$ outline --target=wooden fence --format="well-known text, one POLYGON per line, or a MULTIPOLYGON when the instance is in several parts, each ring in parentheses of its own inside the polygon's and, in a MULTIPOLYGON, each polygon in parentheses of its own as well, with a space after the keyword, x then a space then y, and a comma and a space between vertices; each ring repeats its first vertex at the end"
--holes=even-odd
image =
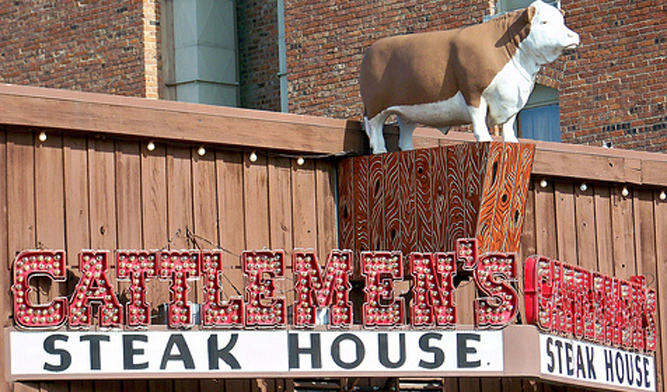
MULTIPOLYGON (((66 249, 69 272, 78 275, 76 255, 82 249, 225 248, 225 294, 232 295, 243 286, 238 257, 242 250, 267 247, 276 249, 315 248, 321 257, 337 246, 336 168, 342 153, 365 151, 364 137, 356 123, 232 109, 0 85, 0 206, 0 261, 5 267, 0 275, 0 313, 5 327, 12 327, 10 294, 11 264, 18 251, 37 248, 66 249)), ((536 253, 623 278, 644 274, 650 287, 658 290, 660 317, 667 308, 667 251, 667 156, 560 144, 537 143, 518 261, 536 253)), ((237 380, 134 380, 21 383, 0 383, 1 390, 30 391, 273 391, 336 388, 342 391, 346 386, 373 387, 383 391, 407 385, 408 380, 380 379, 282 380, 241 379, 237 380)), ((421 381, 422 388, 430 384, 435 390, 468 391, 552 390, 561 388, 527 380, 465 378, 421 381)), ((437 146, 473 140, 471 135, 454 133, 442 139, 424 131, 415 143, 419 146, 437 146)), ((38 280, 38 297, 48 298, 72 292, 74 278, 66 286, 38 280)), ((462 322, 472 324, 472 285, 458 293, 462 322)), ((169 301, 166 285, 152 284, 151 298, 154 305, 169 301)), ((656 356, 660 391, 667 364, 662 358, 667 344, 663 338, 656 356)), ((290 299, 292 282, 286 278, 279 289, 290 299)), ((667 322, 659 320, 660 337, 667 336, 667 322)), ((200 300, 203 292, 197 287, 191 293, 193 302, 200 300)), ((127 289, 124 282, 116 282, 120 293, 127 289)), ((6 350, 4 339, 0 341, 1 350, 6 350)))

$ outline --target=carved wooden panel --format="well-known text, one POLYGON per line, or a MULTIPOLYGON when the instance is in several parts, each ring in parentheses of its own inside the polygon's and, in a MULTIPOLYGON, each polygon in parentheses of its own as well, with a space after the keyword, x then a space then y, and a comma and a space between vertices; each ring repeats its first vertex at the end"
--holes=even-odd
POLYGON ((480 251, 516 252, 518 249, 534 152, 533 144, 467 143, 436 148, 352 158, 342 161, 339 167, 339 224, 341 247, 352 249, 358 252, 368 250, 401 250, 406 254, 413 251, 424 252, 448 251, 454 249, 456 239, 477 237, 480 251))

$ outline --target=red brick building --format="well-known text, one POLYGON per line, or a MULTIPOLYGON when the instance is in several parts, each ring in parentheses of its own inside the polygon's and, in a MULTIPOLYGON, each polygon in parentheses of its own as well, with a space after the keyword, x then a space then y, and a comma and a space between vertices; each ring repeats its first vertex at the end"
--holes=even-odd
MULTIPOLYGON (((0 29, 0 83, 23 84, 145 97, 172 99, 358 120, 362 112, 357 82, 359 64, 367 46, 381 37, 470 25, 527 2, 506 0, 424 1, 384 1, 380 2, 279 0, 195 1, 155 0, 133 1, 120 5, 110 0, 67 2, 29 0, 0 3, 0 19, 7 28, 0 29)), ((620 0, 604 2, 562 0, 560 6, 566 13, 566 23, 581 35, 582 45, 543 70, 538 82, 544 87, 545 101, 535 105, 555 108, 557 138, 565 142, 654 151, 667 151, 667 37, 667 13, 661 0, 620 0)))

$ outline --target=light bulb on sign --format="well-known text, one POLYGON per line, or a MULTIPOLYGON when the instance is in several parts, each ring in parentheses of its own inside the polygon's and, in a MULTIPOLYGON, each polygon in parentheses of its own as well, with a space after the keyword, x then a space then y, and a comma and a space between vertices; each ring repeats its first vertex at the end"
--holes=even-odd
POLYGON ((544 179, 542 181, 541 179, 540 186, 542 188, 546 188, 548 186, 548 182, 544 179))
POLYGON ((156 147, 155 143, 153 141, 149 141, 146 147, 148 151, 154 151, 156 147))
POLYGON ((38 136, 39 141, 43 143, 44 142, 46 141, 48 137, 46 133, 44 132, 40 132, 40 134, 38 136))
POLYGON ((305 162, 305 159, 303 157, 299 157, 296 162, 298 166, 303 166, 305 162))
POLYGON ((249 160, 252 162, 256 162, 258 160, 258 156, 257 156, 256 152, 253 151, 249 156, 249 160))
POLYGON ((204 156, 206 154, 206 150, 204 146, 201 146, 197 151, 198 155, 200 156, 204 156))

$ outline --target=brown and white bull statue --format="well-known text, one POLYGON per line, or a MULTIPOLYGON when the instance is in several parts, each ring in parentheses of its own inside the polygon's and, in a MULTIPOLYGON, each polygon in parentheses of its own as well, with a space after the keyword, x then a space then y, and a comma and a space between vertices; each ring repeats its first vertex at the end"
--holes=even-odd
POLYGON ((360 87, 365 110, 364 122, 373 153, 387 152, 383 135, 383 125, 389 115, 396 114, 400 131, 399 147, 402 151, 412 149, 412 134, 418 124, 439 128, 445 135, 451 126, 472 123, 476 141, 491 141, 488 126, 501 124, 503 140, 507 142, 517 142, 514 130, 515 117, 526 103, 533 89, 536 76, 542 65, 552 62, 566 49, 579 45, 579 35, 565 26, 563 15, 558 9, 538 0, 525 9, 502 15, 482 24, 451 30, 391 37, 379 40, 370 47, 361 64, 360 87))

